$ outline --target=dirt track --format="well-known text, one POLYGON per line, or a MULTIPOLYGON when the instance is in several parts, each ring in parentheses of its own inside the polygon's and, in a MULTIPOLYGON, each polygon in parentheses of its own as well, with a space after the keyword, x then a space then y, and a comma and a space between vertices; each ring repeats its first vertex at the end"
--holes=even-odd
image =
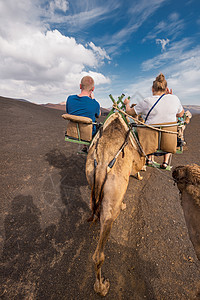
MULTIPOLYGON (((101 299, 93 292, 94 276, 92 258, 97 242, 99 230, 99 225, 91 227, 86 221, 90 211, 89 206, 90 191, 86 181, 84 169, 85 163, 85 157, 76 155, 77 145, 64 142, 65 121, 61 119, 59 111, 13 100, 0 98, 1 145, 0 154, 1 178, 0 197, 1 212, 0 227, 2 236, 0 240, 1 262, 1 283, 0 298, 8 299, 101 299)), ((173 184, 170 171, 162 173, 152 168, 148 168, 147 172, 143 173, 144 178, 141 182, 132 177, 124 201, 127 205, 127 209, 120 214, 113 227, 112 232, 105 251, 106 258, 102 273, 110 280, 111 286, 106 299, 130 299, 137 300, 144 299, 177 300, 200 299, 200 295, 195 297, 200 288, 200 263, 197 259, 192 245, 189 239, 180 203, 178 189, 173 184)), ((200 139, 198 131, 200 124, 200 115, 195 115, 186 131, 187 150, 181 155, 173 156, 173 166, 195 163, 200 164, 200 139)))

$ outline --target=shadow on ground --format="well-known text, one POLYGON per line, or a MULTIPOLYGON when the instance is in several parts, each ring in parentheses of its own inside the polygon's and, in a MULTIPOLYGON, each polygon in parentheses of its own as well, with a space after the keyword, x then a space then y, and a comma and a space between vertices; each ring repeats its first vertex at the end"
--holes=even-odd
MULTIPOLYGON (((60 217, 56 224, 54 222, 49 226, 44 229, 41 228, 41 212, 34 203, 34 198, 30 195, 19 195, 13 199, 9 214, 6 216, 4 224, 5 228, 5 240, 1 262, 2 267, 3 281, 1 292, 1 299, 89 299, 100 298, 93 291, 94 276, 92 258, 96 245, 99 232, 99 224, 91 227, 86 221, 89 214, 88 199, 83 199, 84 195, 81 192, 81 187, 87 185, 84 170, 85 158, 74 156, 67 157, 58 150, 54 150, 46 154, 46 158, 49 164, 59 169, 60 179, 60 193, 64 208, 60 213, 60 217)), ((147 271, 156 274, 156 267, 150 262, 146 262, 137 257, 137 253, 134 248, 128 249, 110 240, 107 249, 107 258, 103 270, 109 278, 111 282, 111 288, 107 297, 111 299, 115 297, 123 299, 125 293, 129 299, 139 299, 145 297, 149 299, 155 299, 151 285, 144 276, 143 272, 147 271), (128 269, 125 261, 131 261, 130 266, 128 269), (144 265, 141 273, 140 265, 144 265), (134 266, 132 262, 138 262, 134 266)))

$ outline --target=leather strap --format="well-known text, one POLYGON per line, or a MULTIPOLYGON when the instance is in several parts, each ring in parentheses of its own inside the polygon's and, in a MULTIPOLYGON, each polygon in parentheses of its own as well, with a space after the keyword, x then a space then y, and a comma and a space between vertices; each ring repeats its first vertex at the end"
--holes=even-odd
POLYGON ((148 112, 145 118, 145 124, 147 120, 149 116, 149 115, 153 109, 165 94, 162 94, 159 98, 153 105, 148 112))

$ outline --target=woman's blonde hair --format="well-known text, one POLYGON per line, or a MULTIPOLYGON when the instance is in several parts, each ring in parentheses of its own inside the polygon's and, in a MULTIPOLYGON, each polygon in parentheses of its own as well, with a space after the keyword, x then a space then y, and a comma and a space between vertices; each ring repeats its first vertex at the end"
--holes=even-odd
POLYGON ((167 87, 167 82, 164 75, 161 73, 160 73, 153 82, 153 84, 152 88, 156 91, 165 91, 167 87))

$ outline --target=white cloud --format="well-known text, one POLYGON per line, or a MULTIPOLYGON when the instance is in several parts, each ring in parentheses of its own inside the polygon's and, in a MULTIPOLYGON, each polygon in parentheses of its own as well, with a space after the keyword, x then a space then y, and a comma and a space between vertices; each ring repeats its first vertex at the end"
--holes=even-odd
POLYGON ((129 13, 134 15, 135 16, 140 16, 144 19, 148 18, 146 17, 152 15, 158 8, 164 4, 167 0, 150 0, 152 1, 146 0, 138 0, 140 1, 136 1, 132 2, 132 5, 129 10, 129 13))
POLYGON ((185 39, 171 46, 170 50, 166 52, 143 63, 143 69, 150 72, 150 70, 152 75, 137 80, 137 82, 129 86, 126 91, 129 95, 133 95, 139 93, 144 97, 151 95, 151 88, 153 81, 157 75, 161 72, 165 75, 168 83, 169 88, 172 88, 173 92, 179 97, 183 104, 196 104, 200 105, 200 87, 199 83, 200 73, 200 46, 197 46, 190 50, 187 49, 187 48, 191 41, 189 39, 185 39), (155 73, 155 68, 157 70, 155 73))
POLYGON ((103 49, 100 47, 94 46, 96 45, 92 42, 91 42, 88 44, 91 48, 98 56, 103 58, 103 57, 109 60, 110 60, 110 58, 108 54, 106 53, 105 49, 103 49))
POLYGON ((67 26, 68 32, 77 32, 83 28, 92 26, 100 21, 111 18, 113 18, 115 10, 120 6, 120 0, 111 0, 105 3, 104 1, 92 0, 83 1, 81 0, 73 0, 68 7, 72 9, 64 14, 59 14, 59 12, 54 9, 54 3, 53 6, 53 10, 50 5, 44 11, 43 9, 42 14, 44 21, 50 24, 52 23, 57 24, 61 24, 67 26), (112 11, 112 14, 109 13, 112 11))
POLYGON ((117 32, 112 35, 113 36, 108 35, 104 37, 104 44, 108 45, 110 46, 109 51, 111 53, 117 51, 115 50, 121 46, 121 45, 126 43, 126 42, 130 37, 132 33, 136 32, 149 17, 160 7, 168 0, 139 0, 137 1, 133 1, 130 5, 127 12, 128 16, 127 19, 129 20, 128 23, 117 32))
POLYGON ((156 43, 159 44, 161 44, 162 50, 164 51, 167 44, 169 44, 170 40, 168 39, 156 39, 156 43))
POLYGON ((175 12, 172 13, 168 16, 170 17, 168 17, 171 22, 175 22, 179 21, 179 14, 175 12))
POLYGON ((69 8, 69 2, 65 0, 54 0, 50 1, 49 7, 51 12, 53 13, 57 10, 60 10, 64 12, 65 13, 69 8))
POLYGON ((184 57, 183 55, 187 49, 191 44, 191 40, 188 38, 186 38, 182 40, 172 44, 171 43, 171 47, 168 48, 168 50, 153 58, 147 60, 142 63, 142 67, 143 71, 147 71, 153 69, 157 69, 161 67, 165 66, 165 64, 171 64, 184 59, 184 57))
POLYGON ((199 83, 200 73, 200 46, 197 46, 192 49, 183 53, 179 59, 176 64, 170 64, 165 70, 166 74, 168 74, 168 84, 174 88, 174 92, 178 94, 185 104, 191 104, 195 102, 200 106, 200 87, 199 83))
POLYGON ((143 40, 144 43, 147 40, 155 39, 158 36, 162 34, 172 37, 171 39, 175 39, 183 30, 184 26, 184 20, 179 19, 179 14, 174 12, 175 13, 171 13, 168 17, 167 20, 163 20, 161 21, 147 34, 143 40))
POLYGON ((151 91, 153 80, 156 78, 150 77, 141 77, 143 78, 139 78, 136 83, 131 84, 126 88, 125 93, 131 97, 131 104, 136 103, 137 103, 146 97, 150 95, 151 95, 151 91))
POLYGON ((186 70, 186 71, 182 72, 181 67, 176 74, 168 78, 168 85, 173 88, 174 86, 174 92, 181 98, 179 99, 183 99, 185 104, 191 104, 195 102, 193 101, 198 101, 199 106, 200 104, 199 96, 200 94, 200 87, 199 83, 200 73, 200 68, 186 70))
MULTIPOLYGON (((6 96, 20 98, 26 98, 33 101, 44 102, 62 102, 68 94, 78 92, 81 77, 86 74, 92 74, 97 85, 109 83, 111 81, 101 73, 91 71, 101 65, 104 60, 109 58, 105 50, 95 45, 91 42, 86 46, 79 43, 73 38, 65 36, 57 30, 51 30, 45 25, 40 22, 40 11, 39 2, 35 1, 33 5, 31 1, 20 0, 15 2, 12 7, 13 1, 8 0, 1 5, 0 32, 0 94, 6 96), (7 14, 6 21, 6 27, 5 22, 4 14, 7 14)), ((67 9, 67 1, 57 0, 53 2, 51 9, 60 9, 64 11, 67 9)))

